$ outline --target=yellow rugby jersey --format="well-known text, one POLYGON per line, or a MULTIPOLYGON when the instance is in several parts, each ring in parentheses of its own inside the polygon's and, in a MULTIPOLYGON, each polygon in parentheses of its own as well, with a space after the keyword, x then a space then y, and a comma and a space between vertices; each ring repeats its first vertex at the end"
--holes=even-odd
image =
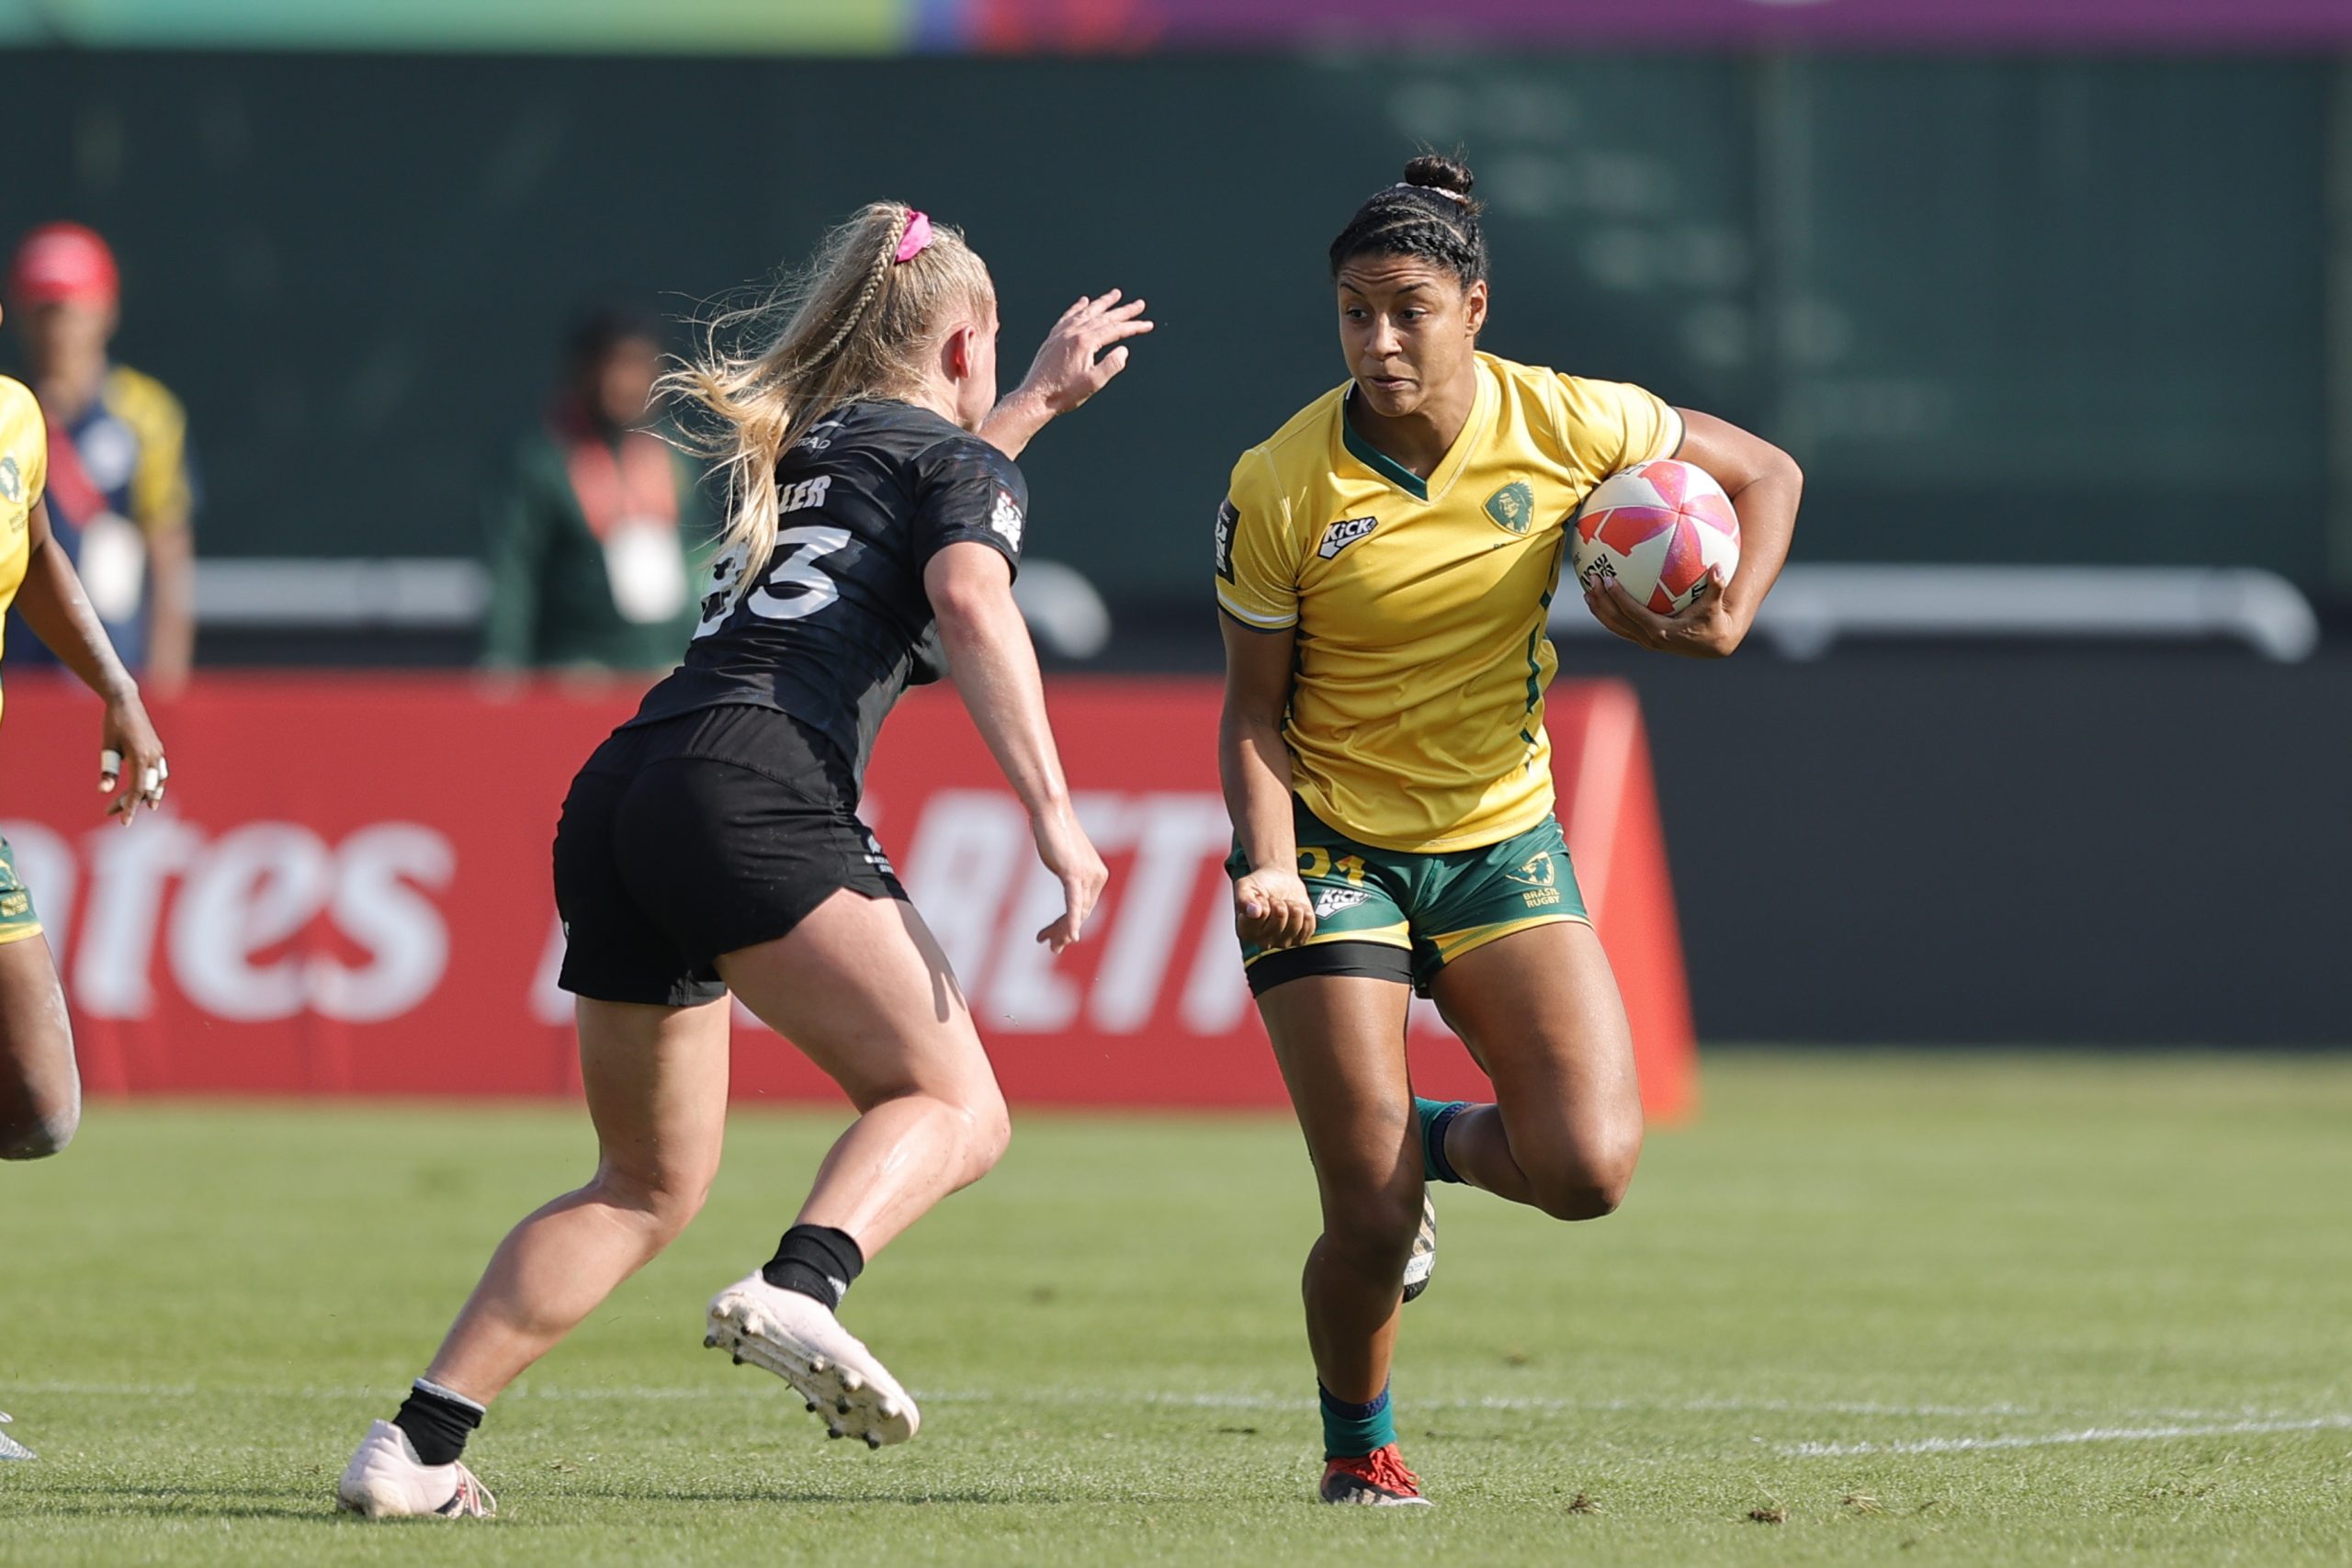
POLYGON ((30 512, 44 491, 47 464, 46 432, 41 412, 34 394, 20 382, 0 376, 0 638, 5 638, 5 615, 20 587, 28 561, 30 512))
POLYGON ((1566 541, 1566 525, 1589 491, 1612 471, 1679 450, 1684 424, 1669 404, 1636 386, 1570 377, 1479 353, 1475 409, 1453 448, 1426 482, 1379 452, 1347 424, 1348 384, 1317 400, 1237 463, 1216 535, 1217 598, 1225 613, 1257 629, 1296 628, 1295 680, 1285 726, 1296 791, 1315 815, 1351 836, 1381 848, 1434 853, 1486 846, 1531 829, 1551 809, 1554 796, 1542 696, 1557 665, 1544 626, 1566 541))

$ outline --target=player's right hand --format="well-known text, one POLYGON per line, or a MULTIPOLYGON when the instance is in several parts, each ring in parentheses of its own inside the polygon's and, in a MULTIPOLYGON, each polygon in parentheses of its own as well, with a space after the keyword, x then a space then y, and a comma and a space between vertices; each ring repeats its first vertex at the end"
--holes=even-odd
POLYGON ((162 747, 136 691, 126 691, 108 699, 102 720, 102 750, 98 788, 103 795, 115 795, 119 784, 127 787, 107 807, 107 814, 127 824, 142 806, 153 810, 161 807, 169 773, 162 747))
POLYGON ((1032 818, 1033 835, 1042 864, 1061 882, 1065 899, 1065 914, 1036 933, 1036 940, 1057 953, 1080 940, 1084 925, 1108 880, 1107 869, 1072 811, 1065 806, 1032 818))
POLYGON ((1120 303, 1122 291, 1114 288, 1098 297, 1082 297, 1059 318, 1040 348, 1022 388, 1034 394, 1053 415, 1067 413, 1080 406, 1125 367, 1130 352, 1124 340, 1153 331, 1154 323, 1141 316, 1146 302, 1140 299, 1120 303))
POLYGON ((1304 882, 1294 869, 1272 868, 1251 872, 1236 881, 1234 892, 1237 931, 1241 940, 1273 951, 1300 945, 1314 934, 1317 920, 1304 882))

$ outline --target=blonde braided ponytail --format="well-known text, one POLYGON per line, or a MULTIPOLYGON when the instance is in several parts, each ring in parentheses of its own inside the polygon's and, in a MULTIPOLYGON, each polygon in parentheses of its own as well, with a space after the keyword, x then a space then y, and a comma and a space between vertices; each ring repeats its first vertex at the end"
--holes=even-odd
POLYGON ((994 296, 985 265, 954 228, 934 226, 932 243, 907 263, 895 258, 915 213, 904 203, 877 201, 827 235, 812 261, 755 305, 722 311, 705 321, 701 354, 663 377, 660 390, 681 405, 686 449, 715 462, 727 475, 730 504, 721 547, 743 552, 743 568, 731 588, 740 594, 761 574, 775 546, 779 513, 775 474, 779 460, 825 413, 853 400, 906 391, 922 382, 924 357, 951 310, 987 307, 994 296))

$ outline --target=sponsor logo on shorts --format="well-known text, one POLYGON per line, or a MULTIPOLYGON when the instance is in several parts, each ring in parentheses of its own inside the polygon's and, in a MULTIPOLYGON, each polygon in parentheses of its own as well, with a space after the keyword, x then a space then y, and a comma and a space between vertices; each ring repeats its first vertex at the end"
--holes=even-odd
POLYGON ((0 918, 10 919, 21 918, 29 912, 30 903, 28 895, 21 891, 0 895, 0 918))
POLYGON ((1238 520, 1238 509, 1228 498, 1221 504, 1216 516, 1215 531, 1215 563, 1217 575, 1229 582, 1235 581, 1233 559, 1234 537, 1238 520))
POLYGON ((1326 559, 1331 559, 1346 547, 1366 536, 1377 527, 1378 520, 1373 516, 1340 520, 1329 526, 1318 547, 1317 555, 1326 559))
POLYGON ((1534 908, 1558 905, 1562 900, 1562 896, 1556 888, 1541 888, 1528 891, 1522 895, 1526 907, 1534 908))
POLYGON ((1318 921, 1342 911, 1363 904, 1369 896, 1365 891, 1355 889, 1330 888, 1323 890, 1317 902, 1314 912, 1318 921))

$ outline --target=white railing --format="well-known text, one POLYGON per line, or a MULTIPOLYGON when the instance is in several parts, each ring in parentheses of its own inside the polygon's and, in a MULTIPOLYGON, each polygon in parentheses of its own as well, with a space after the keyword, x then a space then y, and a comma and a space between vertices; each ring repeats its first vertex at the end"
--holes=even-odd
MULTIPOLYGON (((1786 569, 1758 619, 1757 632, 1786 658, 1816 659, 1843 639, 2033 640, 2037 639, 2234 640, 2270 659, 2291 662, 2309 657, 2319 642, 2319 624, 2312 606, 2292 584, 2270 571, 2240 568, 1800 564, 1786 569)), ((206 625, 240 627, 460 630, 479 624, 490 592, 481 565, 466 558, 377 559, 219 558, 198 563, 198 618, 206 625)), ((1111 634, 1110 617, 1089 582, 1068 566, 1038 559, 1027 565, 1016 592, 1039 639, 1065 657, 1086 658, 1100 650, 1111 634)), ((1550 627, 1555 637, 1607 636, 1572 592, 1555 603, 1550 627)))
MULTIPOLYGON (((2239 568, 1792 564, 1784 570, 1758 618, 1756 631, 1786 658, 1813 659, 1851 637, 1953 640, 2114 639, 2124 640, 2235 640, 2273 660, 2296 661, 2309 657, 2320 642, 2319 620, 2305 597, 2287 580, 2267 570, 2239 568)), ((1609 636, 1572 591, 1556 597, 1550 620, 1553 636, 1609 636)))
MULTIPOLYGON (((198 560, 196 584, 197 615, 201 625, 250 629, 336 628, 422 631, 463 631, 478 626, 489 604, 490 581, 482 564, 466 558, 223 558, 198 560)), ((1110 612, 1084 576, 1062 563, 1036 558, 1024 563, 1013 592, 1037 641, 1057 656, 1085 660, 1100 652, 1111 636, 1110 612)))

